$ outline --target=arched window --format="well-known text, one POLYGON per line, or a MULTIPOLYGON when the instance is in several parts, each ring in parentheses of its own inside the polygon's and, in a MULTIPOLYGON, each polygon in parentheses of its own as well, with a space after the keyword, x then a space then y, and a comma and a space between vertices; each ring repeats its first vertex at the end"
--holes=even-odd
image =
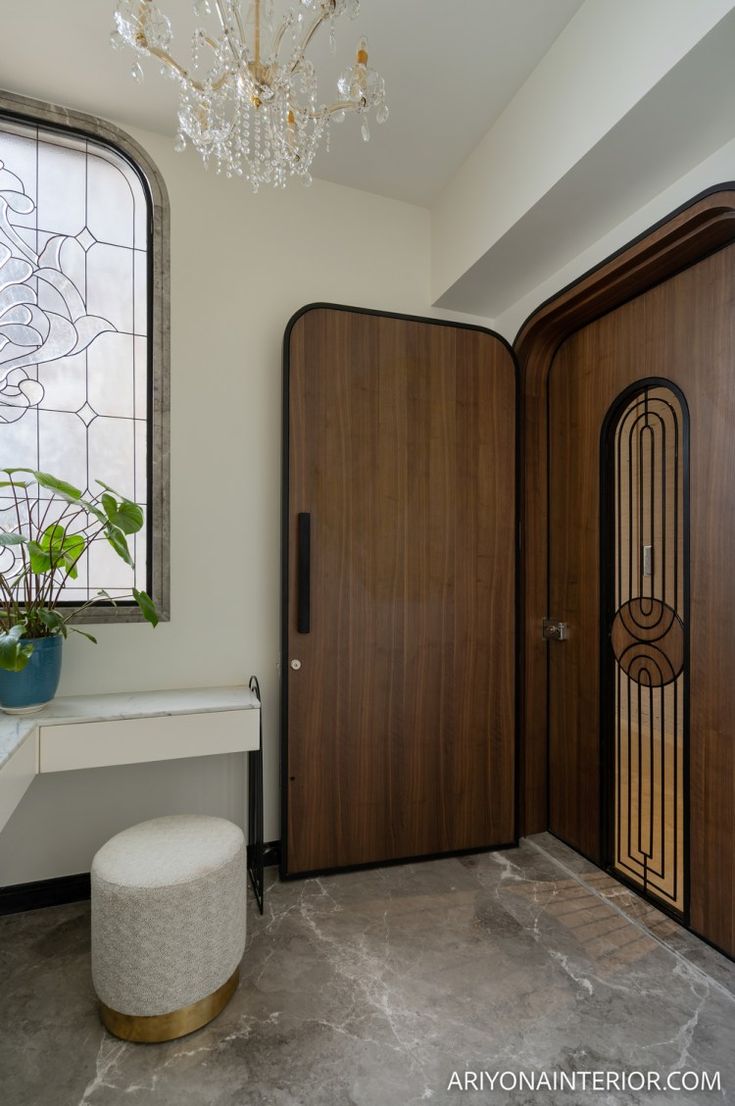
MULTIPOLYGON (((51 473, 91 494, 100 492, 100 480, 145 506, 146 527, 132 538, 135 568, 125 565, 105 543, 97 543, 64 589, 65 602, 79 606, 103 588, 112 597, 129 595, 132 587, 149 591, 165 618, 168 610, 167 490, 168 324, 167 274, 168 216, 165 189, 155 168, 132 140, 105 122, 0 93, 0 467, 26 467, 51 473)), ((124 604, 95 610, 93 620, 138 620, 137 606, 124 604)), ((0 486, 0 519, 10 505, 0 486)))

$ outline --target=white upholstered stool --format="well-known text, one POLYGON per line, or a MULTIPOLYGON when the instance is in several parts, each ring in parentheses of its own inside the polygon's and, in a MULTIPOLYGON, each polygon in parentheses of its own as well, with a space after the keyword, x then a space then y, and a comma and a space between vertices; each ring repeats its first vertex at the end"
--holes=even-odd
POLYGON ((102 1021, 113 1034, 126 1040, 154 1042, 174 1039, 205 1025, 223 1009, 238 985, 240 963, 245 946, 247 877, 245 844, 242 829, 225 819, 202 816, 168 816, 141 823, 116 835, 96 852, 91 869, 92 953, 93 984, 100 1000, 102 1021))

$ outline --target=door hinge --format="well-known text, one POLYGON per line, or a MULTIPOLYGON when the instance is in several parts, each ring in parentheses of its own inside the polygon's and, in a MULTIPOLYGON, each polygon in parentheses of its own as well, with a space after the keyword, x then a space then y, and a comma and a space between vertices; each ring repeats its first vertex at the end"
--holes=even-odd
POLYGON ((544 640, 555 641, 562 641, 567 639, 568 635, 568 628, 567 623, 546 618, 543 620, 542 635, 544 640))

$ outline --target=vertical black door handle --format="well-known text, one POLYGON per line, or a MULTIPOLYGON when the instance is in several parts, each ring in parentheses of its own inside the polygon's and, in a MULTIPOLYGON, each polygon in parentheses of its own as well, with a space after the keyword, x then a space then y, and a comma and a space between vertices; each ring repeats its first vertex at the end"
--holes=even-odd
POLYGON ((297 631, 302 634, 308 634, 310 630, 311 537, 311 518, 310 513, 300 512, 297 518, 297 631))

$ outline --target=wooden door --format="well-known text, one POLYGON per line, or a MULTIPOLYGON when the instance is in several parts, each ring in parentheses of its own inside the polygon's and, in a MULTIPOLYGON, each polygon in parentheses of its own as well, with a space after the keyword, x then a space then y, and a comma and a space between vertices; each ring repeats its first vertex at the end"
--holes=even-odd
POLYGON ((485 330, 330 307, 314 307, 299 315, 287 334, 285 388, 286 489, 284 497, 283 760, 283 871, 286 875, 512 843, 515 836, 515 499, 516 383, 513 357, 504 343, 485 330))
POLYGON ((735 247, 729 246, 577 331, 559 347, 548 377, 549 443, 549 615, 569 623, 568 640, 549 644, 549 826, 558 836, 600 863, 613 860, 605 843, 601 801, 605 781, 601 755, 601 662, 600 465, 601 433, 606 414, 626 389, 649 377, 672 383, 689 409, 689 584, 689 776, 683 809, 690 868, 689 914, 692 928, 729 953, 735 949, 735 631, 735 579, 731 568, 735 541, 735 331, 735 247))

